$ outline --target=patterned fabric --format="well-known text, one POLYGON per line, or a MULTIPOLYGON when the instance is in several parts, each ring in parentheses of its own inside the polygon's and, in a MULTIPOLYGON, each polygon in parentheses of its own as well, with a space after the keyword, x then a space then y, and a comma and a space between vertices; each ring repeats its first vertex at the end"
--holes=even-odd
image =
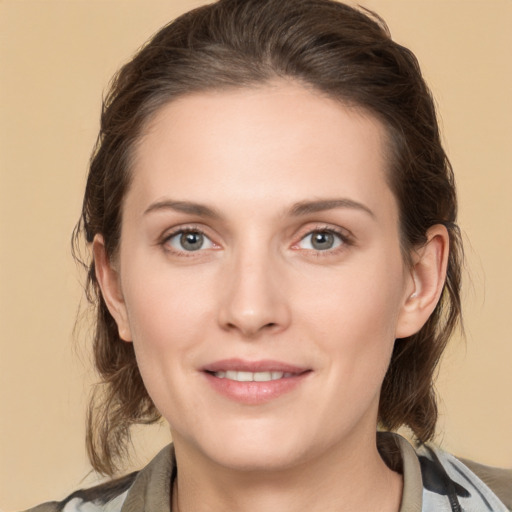
MULTIPOLYGON (((512 471, 498 470, 499 481, 496 480, 493 468, 486 468, 490 476, 500 488, 507 490, 506 500, 510 501, 507 507, 480 478, 458 459, 438 448, 430 445, 422 445, 416 450, 403 438, 395 434, 379 433, 377 440, 380 452, 390 466, 404 473, 404 487, 400 512, 506 512, 512 510, 512 471)), ((76 492, 63 501, 44 504, 25 512, 171 512, 170 503, 172 483, 177 473, 172 445, 165 448, 141 471, 91 489, 76 492)))
POLYGON ((127 490, 124 493, 106 503, 101 503, 102 499, 95 502, 91 501, 85 501, 80 498, 74 498, 67 502, 62 510, 64 512, 120 512, 128 494, 127 490))
MULTIPOLYGON (((483 482, 459 460, 452 455, 432 446, 423 445, 417 452, 420 463, 423 483, 423 507, 422 512, 448 511, 453 512, 502 512, 509 510, 483 482)), ((509 485, 512 489, 512 480, 509 485)))

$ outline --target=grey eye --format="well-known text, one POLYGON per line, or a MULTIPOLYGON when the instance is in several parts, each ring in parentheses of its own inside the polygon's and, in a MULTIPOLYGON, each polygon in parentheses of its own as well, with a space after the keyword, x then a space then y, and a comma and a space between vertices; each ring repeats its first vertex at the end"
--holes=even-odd
POLYGON ((169 239, 167 243, 175 250, 189 252, 197 251, 203 249, 208 249, 213 247, 211 240, 202 233, 198 231, 186 231, 177 233, 171 237, 169 239))
POLYGON ((180 243, 182 248, 188 251, 192 251, 199 250, 203 246, 204 240, 204 236, 199 233, 183 233, 180 237, 180 243))
POLYGON ((324 251, 332 249, 337 247, 342 244, 342 240, 340 236, 333 232, 327 231, 313 231, 307 235, 301 240, 300 245, 301 249, 306 249, 320 251, 324 251))

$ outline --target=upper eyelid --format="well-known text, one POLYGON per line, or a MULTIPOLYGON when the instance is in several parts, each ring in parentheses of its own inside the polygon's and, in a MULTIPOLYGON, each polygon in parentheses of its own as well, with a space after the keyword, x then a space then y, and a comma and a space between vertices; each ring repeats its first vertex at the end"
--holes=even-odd
POLYGON ((331 255, 341 250, 345 250, 357 244, 354 236, 350 231, 345 228, 342 228, 338 226, 329 226, 322 224, 305 230, 300 234, 295 237, 295 241, 291 244, 290 248, 295 251, 299 250, 308 252, 312 252, 316 254, 331 255), (331 233, 338 237, 341 242, 341 245, 333 248, 323 250, 309 249, 308 248, 304 249, 299 247, 299 244, 307 237, 316 232, 326 232, 331 233))
POLYGON ((316 223, 315 227, 305 227, 302 231, 298 236, 301 239, 313 233, 318 232, 330 232, 336 234, 342 238, 351 240, 355 238, 353 234, 349 229, 339 226, 323 223, 316 223))
POLYGON ((222 247, 218 243, 214 241, 212 237, 205 233, 205 230, 197 227, 189 226, 177 226, 176 228, 165 231, 163 235, 158 239, 156 245, 160 246, 168 255, 174 254, 176 256, 185 256, 190 257, 194 256, 198 257, 202 254, 204 255, 205 251, 210 250, 217 250, 222 247), (202 248, 192 251, 187 250, 174 247, 170 242, 174 238, 182 235, 185 233, 199 233, 210 242, 211 247, 202 248))
POLYGON ((169 229, 164 230, 160 238, 164 241, 177 235, 177 234, 191 232, 197 232, 209 238, 212 238, 207 232, 207 230, 203 228, 199 225, 193 223, 191 224, 179 225, 172 228, 167 228, 169 229))
MULTIPOLYGON (((347 228, 326 223, 309 223, 298 229, 293 237, 292 245, 296 245, 301 240, 307 236, 317 232, 332 232, 346 242, 354 243, 355 237, 351 231, 347 228)), ((217 246, 223 245, 215 240, 219 237, 212 236, 208 227, 192 222, 194 223, 179 225, 165 230, 159 238, 158 243, 164 243, 171 238, 181 233, 194 232, 198 232, 213 242, 217 246)))
MULTIPOLYGON (((214 241, 213 237, 207 233, 207 231, 199 226, 193 224, 189 225, 185 225, 177 226, 164 230, 162 234, 157 238, 155 244, 163 247, 172 239, 180 234, 193 232, 199 233, 209 240, 209 241, 216 246, 219 246, 218 242, 214 241)), ((172 251, 168 247, 167 250, 172 251)))

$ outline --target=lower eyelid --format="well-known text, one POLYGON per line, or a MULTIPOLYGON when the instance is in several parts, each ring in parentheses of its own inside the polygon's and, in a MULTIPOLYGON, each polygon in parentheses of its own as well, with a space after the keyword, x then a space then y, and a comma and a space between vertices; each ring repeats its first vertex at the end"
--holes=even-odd
MULTIPOLYGON (((183 253, 189 256, 210 249, 219 249, 220 245, 214 242, 210 236, 202 229, 191 226, 177 229, 163 236, 159 244, 163 246, 167 246, 167 252, 183 253), (171 245, 171 241, 176 237, 182 236, 187 233, 196 233, 203 236, 206 245, 196 250, 189 250, 171 245)), ((327 253, 331 254, 342 247, 353 245, 352 237, 346 233, 343 233, 330 227, 324 226, 320 226, 307 232, 290 247, 293 249, 300 249, 317 253, 327 253), (316 249, 313 247, 304 248, 300 247, 301 242, 308 237, 310 237, 319 232, 328 233, 335 237, 334 246, 326 249, 316 249)))
POLYGON ((165 247, 166 245, 168 251, 173 251, 177 253, 184 253, 188 255, 192 255, 196 252, 198 253, 205 250, 218 247, 213 241, 202 229, 196 228, 190 227, 192 228, 183 228, 172 231, 174 232, 169 233, 162 237, 160 244, 165 247), (194 251, 174 246, 171 242, 178 237, 178 244, 179 242, 179 237, 180 237, 188 233, 193 233, 202 235, 204 240, 207 244, 207 247, 202 246, 202 247, 194 251))
MULTIPOLYGON (((187 252, 198 252, 202 250, 208 249, 213 247, 213 242, 205 235, 203 235, 203 245, 195 251, 191 250, 192 251, 188 251, 179 247, 175 247, 175 246, 171 244, 171 245, 175 250, 187 252)), ((172 236, 167 239, 167 243, 170 244, 175 238, 177 241, 177 245, 181 242, 180 238, 187 232, 184 233, 178 233, 172 236)))
POLYGON ((307 238, 312 236, 316 233, 327 233, 333 235, 337 241, 335 246, 324 250, 316 249, 313 247, 303 249, 318 252, 331 252, 343 246, 351 245, 351 239, 347 234, 339 232, 338 230, 325 226, 317 227, 317 228, 310 230, 301 237, 298 242, 293 244, 292 248, 300 249, 300 243, 307 238))

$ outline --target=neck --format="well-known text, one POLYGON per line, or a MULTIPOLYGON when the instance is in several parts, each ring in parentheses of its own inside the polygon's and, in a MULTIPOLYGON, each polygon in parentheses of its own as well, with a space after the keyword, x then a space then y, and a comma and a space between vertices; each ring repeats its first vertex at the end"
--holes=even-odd
POLYGON ((388 468, 378 453, 375 438, 373 443, 366 443, 367 450, 350 450, 346 447, 339 447, 317 457, 312 457, 292 467, 271 470, 267 469, 246 471, 219 466, 199 453, 175 443, 177 462, 179 470, 173 495, 173 512, 219 512, 227 510, 236 510, 242 512, 259 512, 266 509, 275 512, 359 512, 365 511, 398 512, 402 493, 402 476, 388 468))

